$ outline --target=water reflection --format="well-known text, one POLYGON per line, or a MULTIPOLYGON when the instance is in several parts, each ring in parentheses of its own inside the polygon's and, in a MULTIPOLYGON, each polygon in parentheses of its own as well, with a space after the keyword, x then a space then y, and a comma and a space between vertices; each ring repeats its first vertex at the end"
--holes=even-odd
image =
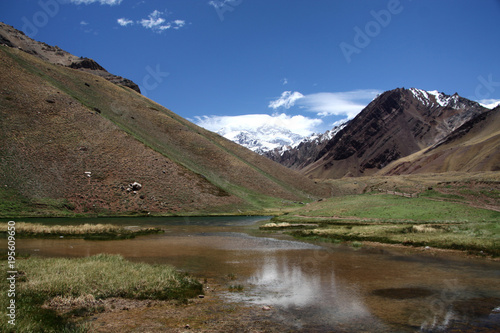
POLYGON ((328 270, 322 272, 312 271, 303 265, 306 260, 313 252, 297 253, 293 256, 275 253, 264 258, 261 264, 252 275, 244 281, 250 290, 242 294, 232 294, 233 299, 242 300, 250 303, 269 306, 277 310, 277 314, 291 318, 296 329, 322 331, 329 331, 334 328, 341 328, 345 331, 357 331, 362 326, 367 325, 382 332, 387 329, 379 320, 372 315, 366 306, 355 285, 351 284, 336 277, 334 267, 330 266, 328 270))
MULTIPOLYGON (((301 331, 334 332, 411 332, 418 331, 433 332, 457 329, 470 332, 478 329, 494 331, 500 329, 500 262, 449 259, 410 255, 400 252, 357 250, 347 247, 318 246, 288 239, 275 239, 266 234, 258 234, 253 225, 259 218, 214 218, 206 220, 202 218, 180 219, 152 218, 115 220, 126 225, 163 226, 167 232, 162 235, 151 235, 129 240, 96 242, 77 239, 19 239, 16 244, 20 254, 53 257, 57 256, 72 257, 88 256, 100 253, 120 254, 133 261, 171 264, 201 278, 238 277, 231 283, 244 285, 244 291, 227 293, 227 298, 272 307, 273 319, 301 331)), ((6 240, 0 238, 0 247, 5 248, 6 240)))

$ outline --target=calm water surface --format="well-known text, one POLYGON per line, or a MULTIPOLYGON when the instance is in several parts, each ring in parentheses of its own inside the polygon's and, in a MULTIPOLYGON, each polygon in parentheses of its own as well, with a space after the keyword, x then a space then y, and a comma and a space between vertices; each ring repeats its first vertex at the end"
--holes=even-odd
MULTIPOLYGON (((198 217, 194 218, 121 218, 90 220, 47 219, 29 220, 49 224, 109 223, 129 226, 160 226, 166 229, 166 234, 139 237, 131 240, 115 241, 91 241, 68 239, 17 239, 17 251, 35 256, 54 257, 79 257, 103 253, 120 254, 132 261, 171 264, 201 278, 235 277, 231 284, 244 286, 243 292, 226 292, 227 299, 272 307, 276 314, 275 320, 289 325, 291 330, 313 332, 413 332, 417 331, 432 332, 450 331, 457 332, 500 332, 500 263, 481 259, 467 259, 419 254, 406 254, 404 250, 356 249, 347 246, 317 245, 301 242, 282 236, 259 232, 256 224, 263 217, 198 217)), ((0 244, 5 247, 5 239, 0 244)))

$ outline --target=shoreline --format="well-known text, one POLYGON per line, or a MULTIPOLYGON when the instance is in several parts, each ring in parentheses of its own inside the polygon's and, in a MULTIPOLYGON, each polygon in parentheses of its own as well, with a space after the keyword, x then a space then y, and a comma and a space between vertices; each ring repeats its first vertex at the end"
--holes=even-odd
POLYGON ((275 313, 274 308, 249 304, 239 301, 230 301, 223 295, 228 292, 223 276, 215 279, 208 279, 204 285, 204 296, 190 299, 186 302, 182 303, 174 301, 152 301, 146 300, 140 301, 115 298, 104 301, 105 311, 81 318, 80 321, 91 325, 91 332, 113 333, 134 331, 138 330, 150 332, 185 332, 193 330, 200 332, 246 332, 251 331, 277 333, 294 330, 293 328, 278 321, 273 317, 275 313))

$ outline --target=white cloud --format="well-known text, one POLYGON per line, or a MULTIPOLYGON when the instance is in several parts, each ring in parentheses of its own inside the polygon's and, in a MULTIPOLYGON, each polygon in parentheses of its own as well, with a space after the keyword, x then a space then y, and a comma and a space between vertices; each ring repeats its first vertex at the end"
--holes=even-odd
POLYGON ((279 108, 284 107, 285 109, 289 109, 290 107, 294 106, 296 101, 305 97, 301 93, 297 92, 286 91, 282 93, 281 97, 276 100, 271 101, 268 106, 268 107, 273 109, 275 110, 279 108))
POLYGON ((316 132, 317 127, 323 123, 321 119, 308 118, 301 115, 292 116, 283 113, 274 115, 262 114, 253 114, 233 116, 208 116, 196 117, 195 123, 200 126, 215 132, 222 130, 225 132, 240 131, 252 131, 262 127, 269 126, 287 129, 294 133, 304 136, 306 136, 316 132))
POLYGON ((500 105, 500 100, 498 99, 485 99, 478 101, 481 105, 487 108, 492 109, 500 105))
POLYGON ((164 18, 160 17, 163 13, 157 10, 154 10, 150 15, 149 13, 148 19, 143 19, 139 22, 141 23, 143 27, 151 29, 159 29, 166 20, 164 18))
POLYGON ((306 96, 300 101, 300 105, 304 107, 309 111, 317 113, 320 116, 346 116, 350 119, 353 118, 377 96, 382 92, 375 90, 354 90, 356 91, 342 92, 328 92, 312 94, 306 96))
POLYGON ((377 96, 382 92, 375 90, 357 90, 345 92, 326 92, 303 95, 298 92, 291 93, 290 91, 285 91, 280 98, 270 103, 268 107, 275 109, 282 107, 289 108, 296 105, 308 111, 313 112, 322 117, 331 116, 344 116, 349 119, 353 118, 377 96))
POLYGON ((120 5, 123 0, 69 0, 70 3, 73 3, 78 5, 83 4, 87 5, 92 4, 97 2, 101 4, 102 5, 108 5, 112 6, 116 5, 120 5))
POLYGON ((80 24, 80 25, 84 26, 89 25, 89 23, 85 21, 81 21, 80 24))
POLYGON ((176 30, 181 28, 186 24, 184 20, 176 20, 172 21, 173 26, 174 24, 173 28, 176 29, 176 30))
POLYGON ((117 20, 118 24, 122 26, 134 25, 134 21, 124 18, 121 18, 117 20))
POLYGON ((164 13, 155 9, 151 14, 149 14, 147 19, 143 19, 137 22, 137 23, 141 24, 144 28, 150 29, 156 32, 161 32, 165 30, 172 29, 170 28, 177 30, 181 28, 186 24, 184 20, 175 20, 168 22, 162 17, 164 13))
POLYGON ((287 78, 283 78, 282 80, 282 84, 285 85, 289 84, 288 83, 288 82, 287 78))
POLYGON ((316 116, 309 117, 302 115, 290 115, 283 112, 271 115, 265 114, 250 114, 234 116, 209 116, 195 117, 194 122, 198 125, 214 132, 227 133, 246 131, 255 132, 269 128, 282 128, 302 136, 308 136, 314 133, 321 133, 349 119, 353 118, 381 92, 377 90, 356 90, 345 92, 327 92, 304 95, 299 92, 284 91, 279 98, 270 102, 268 107, 274 110, 296 108, 305 112, 314 112, 316 116))

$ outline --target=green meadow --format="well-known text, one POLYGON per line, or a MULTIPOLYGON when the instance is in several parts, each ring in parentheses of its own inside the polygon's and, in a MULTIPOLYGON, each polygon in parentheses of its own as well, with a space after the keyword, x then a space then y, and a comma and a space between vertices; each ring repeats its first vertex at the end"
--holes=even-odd
MULTIPOLYGON (((479 254, 500 255, 500 211, 472 207, 462 202, 442 201, 434 192, 429 196, 425 193, 417 198, 408 198, 392 195, 372 194, 350 195, 332 198, 308 205, 291 213, 273 218, 272 222, 276 223, 276 230, 280 229, 302 239, 354 242, 366 241, 413 246, 426 246, 449 249, 457 249, 479 254), (304 228, 308 224, 316 226, 311 228, 304 228)), ((272 225, 266 225, 263 229, 273 229, 272 225)))

